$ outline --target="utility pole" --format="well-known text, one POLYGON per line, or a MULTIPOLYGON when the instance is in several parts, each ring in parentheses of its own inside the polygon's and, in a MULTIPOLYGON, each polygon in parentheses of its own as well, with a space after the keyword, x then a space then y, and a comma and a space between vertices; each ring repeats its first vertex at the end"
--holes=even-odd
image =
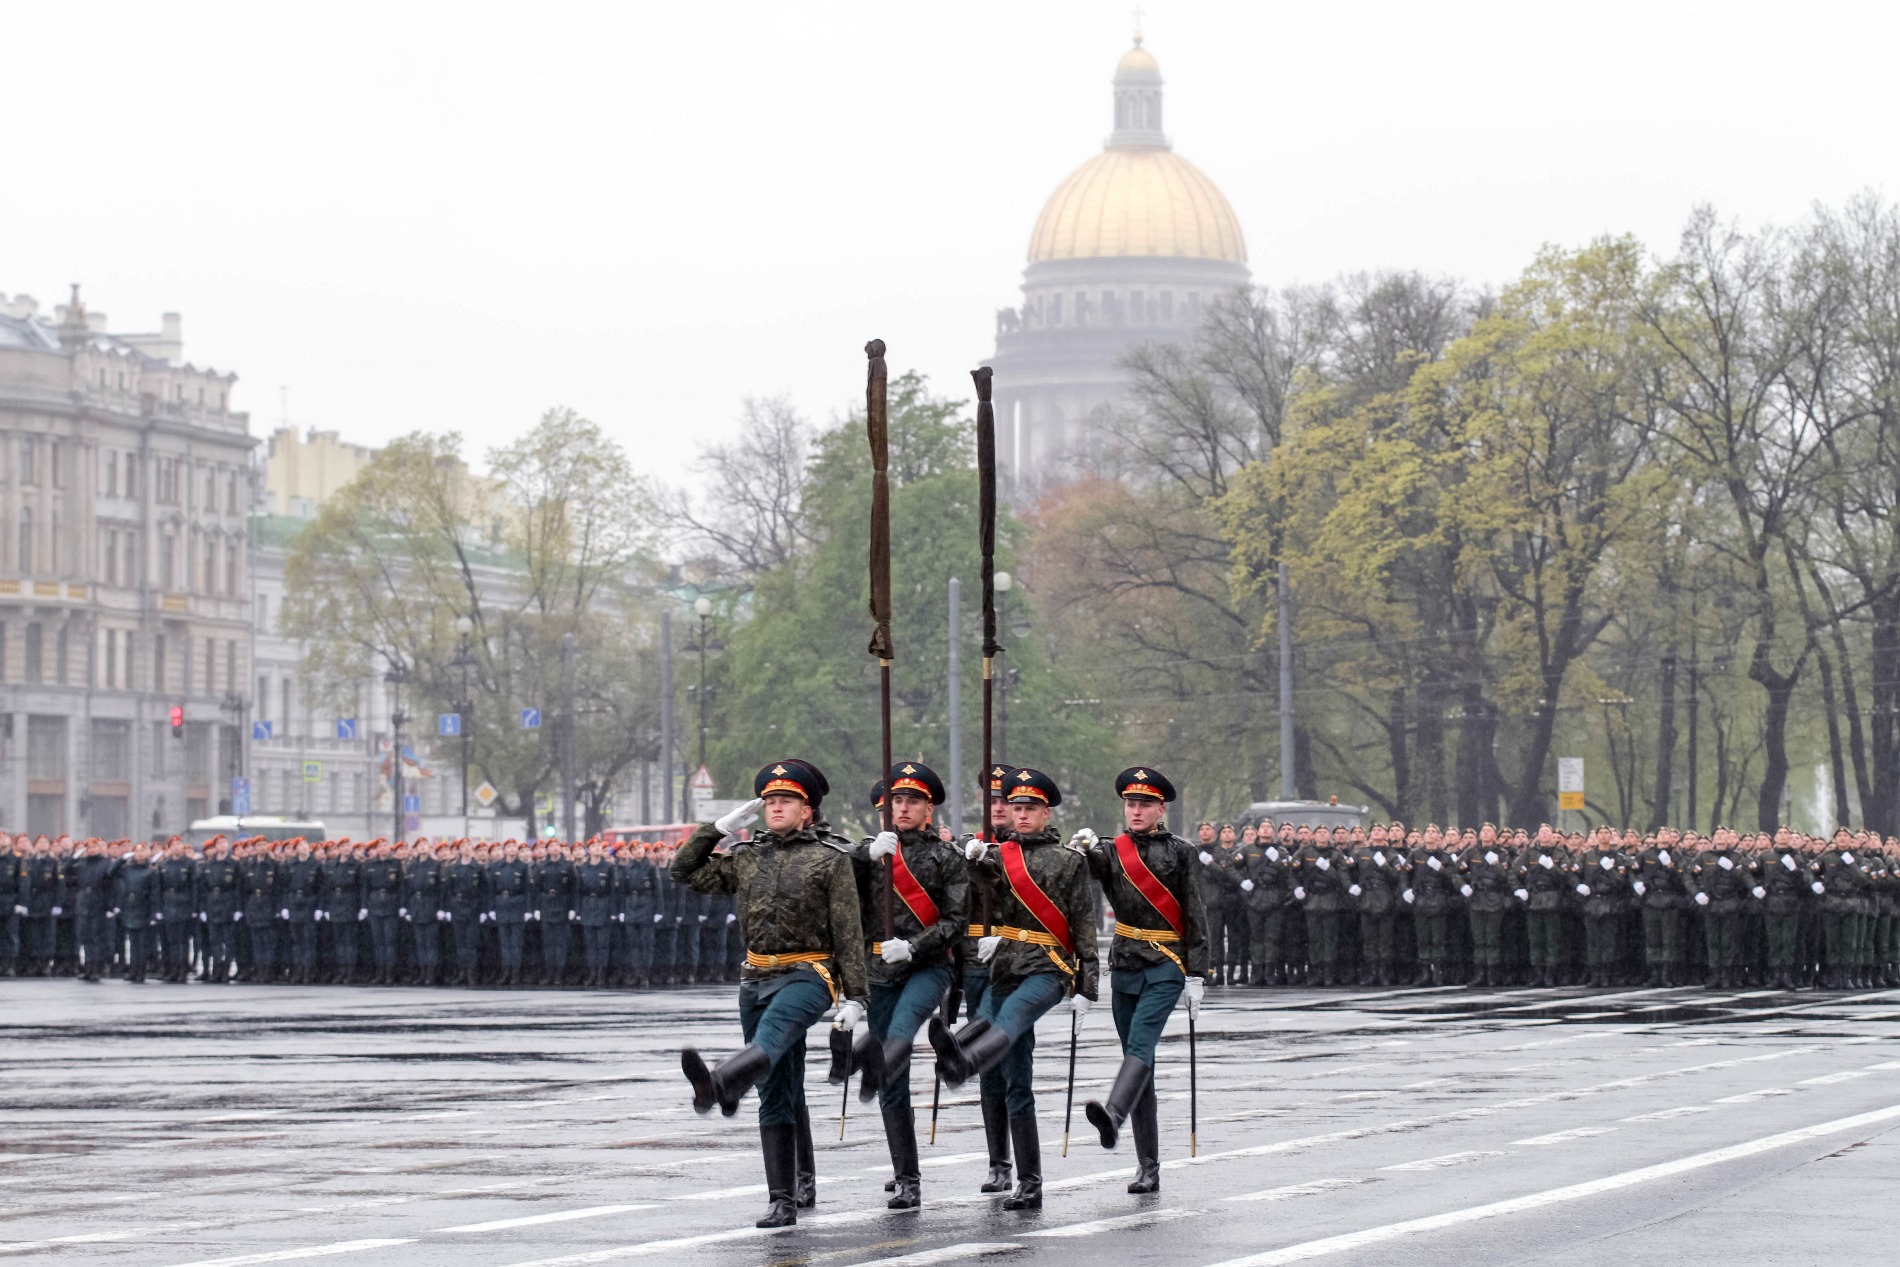
POLYGON ((963 792, 961 753, 960 693, 960 581, 954 576, 948 579, 948 721, 949 725, 948 750, 949 774, 947 804, 947 821, 954 835, 962 830, 961 797, 963 792))
POLYGON ((660 717, 660 751, 658 757, 662 790, 663 822, 674 823, 674 785, 672 779, 672 759, 674 747, 673 658, 671 610, 663 608, 661 616, 660 717))
POLYGON ((457 618, 456 625, 459 636, 457 656, 453 662, 461 670, 460 697, 456 706, 461 752, 461 815, 464 820, 463 836, 467 837, 470 831, 469 782, 472 701, 469 694, 469 671, 474 662, 471 645, 471 635, 475 625, 468 615, 457 618))
POLYGON ((577 839, 575 816, 575 800, 576 792, 573 771, 576 717, 575 712, 575 635, 569 631, 562 636, 562 651, 564 705, 562 735, 563 830, 565 840, 571 843, 577 839))
POLYGON ((1278 564, 1276 583, 1276 599, 1278 607, 1279 661, 1279 709, 1281 760, 1281 795, 1284 800, 1295 800, 1295 753, 1291 627, 1292 619, 1289 576, 1287 564, 1283 561, 1278 564))

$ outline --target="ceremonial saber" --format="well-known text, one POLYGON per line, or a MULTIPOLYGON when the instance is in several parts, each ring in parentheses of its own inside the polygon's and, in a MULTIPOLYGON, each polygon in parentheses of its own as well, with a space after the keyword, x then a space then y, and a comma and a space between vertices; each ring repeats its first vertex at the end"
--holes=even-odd
POLYGON ((1067 1157, 1072 1116, 1078 1036, 1079 1032, 1079 1016, 1072 1011, 1071 1016, 1071 1040, 1069 1052, 1067 1086, 1065 1109, 1065 1118, 1061 1156, 1067 1157))
MULTIPOLYGON (((868 360, 866 394, 867 432, 872 462, 872 493, 869 560, 870 611, 875 625, 867 651, 878 658, 880 667, 882 750, 881 777, 887 777, 892 764, 891 675, 894 650, 891 635, 891 562, 888 463, 888 428, 886 346, 881 339, 873 339, 864 346, 868 360)), ((889 858, 885 859, 880 897, 883 939, 894 937, 894 862, 889 858)), ((893 831, 891 795, 886 793, 882 813, 883 830, 893 831)))
MULTIPOLYGON (((994 840, 990 806, 993 753, 994 656, 1001 650, 997 637, 994 578, 995 566, 996 500, 995 420, 992 399, 993 368, 986 366, 971 371, 977 395, 977 457, 979 472, 979 508, 983 634, 983 760, 980 772, 981 839, 988 843, 994 840)), ((978 896, 984 937, 992 933, 992 901, 988 885, 978 884, 978 896)))
POLYGON ((1197 1056, 1196 1023, 1191 1011, 1188 1018, 1188 1027, 1190 1062, 1190 1158, 1197 1156, 1198 1136, 1197 1056))

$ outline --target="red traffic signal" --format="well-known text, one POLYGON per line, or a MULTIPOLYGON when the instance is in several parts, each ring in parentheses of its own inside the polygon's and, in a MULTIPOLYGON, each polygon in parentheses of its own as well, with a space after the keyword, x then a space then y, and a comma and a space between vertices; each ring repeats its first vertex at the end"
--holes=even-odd
POLYGON ((177 738, 182 738, 184 731, 184 707, 175 705, 170 710, 170 724, 173 736, 177 738))

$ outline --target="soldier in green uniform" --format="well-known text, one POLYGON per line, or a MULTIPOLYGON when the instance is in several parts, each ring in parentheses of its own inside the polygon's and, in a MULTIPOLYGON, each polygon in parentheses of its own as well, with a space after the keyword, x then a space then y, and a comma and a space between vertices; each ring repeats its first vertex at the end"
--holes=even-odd
POLYGON ((1814 878, 1809 858, 1791 838, 1778 840, 1761 861, 1753 893, 1762 904, 1770 987, 1791 990, 1799 988, 1795 979, 1802 908, 1811 896, 1809 887, 1814 878))
POLYGON ((788 759, 765 766, 754 779, 755 800, 695 832, 672 860, 671 874, 700 892, 734 894, 747 955, 738 997, 745 1048, 711 1069, 692 1047, 682 1051, 682 1068, 692 1085, 694 1109, 705 1114, 716 1104, 730 1117, 748 1089, 760 1085, 760 1130, 770 1207, 758 1227, 781 1227, 796 1224, 799 1180, 798 1111, 802 1095, 806 1030, 836 1003, 835 1027, 849 1031, 867 1014, 869 991, 856 881, 847 844, 819 830, 821 803, 829 784, 810 764, 788 759), (763 808, 766 828, 756 837, 716 854, 713 848, 763 808))
MULTIPOLYGON (((869 1023, 853 1055, 865 1071, 860 1098, 878 1098, 895 1177, 889 1209, 915 1209, 920 1203, 920 1167, 909 1081, 911 1053, 918 1031, 947 1001, 953 985, 953 954, 968 928, 969 882, 966 861, 958 844, 942 840, 933 822, 935 809, 946 797, 940 776, 921 762, 902 761, 891 768, 879 790, 889 798, 892 828, 859 845, 852 853, 861 899, 861 921, 867 933, 882 926, 880 906, 889 866, 893 935, 868 941, 869 1023)), ((833 1070, 842 1082, 845 1071, 833 1070)))
POLYGON ((1347 855, 1334 847, 1331 830, 1323 826, 1316 829, 1295 855, 1292 864, 1293 898, 1302 905, 1308 932, 1309 957, 1315 977, 1312 983, 1324 987, 1341 984, 1338 973, 1340 922, 1347 898, 1347 855))
POLYGON ((1581 857, 1574 890, 1582 900, 1585 925, 1587 985, 1596 988, 1610 988, 1618 957, 1617 934, 1631 884, 1631 861, 1622 851, 1615 833, 1607 825, 1598 828, 1581 857))
POLYGON ((1549 988, 1557 985, 1563 899, 1575 868, 1569 851, 1549 825, 1544 823, 1539 829, 1536 839, 1513 866, 1514 893, 1527 909, 1529 954, 1534 986, 1549 988))
POLYGON ((954 1036, 939 1019, 932 1022, 930 1035, 945 1081, 953 1087, 996 1064, 1002 1069, 1018 1183, 1002 1207, 1013 1210, 1042 1208, 1042 1179, 1033 1082, 1036 1020, 1067 996, 1078 1026, 1096 996, 1098 975, 1092 888, 1086 863, 1076 851, 1063 848, 1050 823, 1051 810, 1062 802, 1059 788, 1045 773, 1020 767, 1004 779, 1012 814, 1012 840, 996 845, 974 840, 966 846, 966 859, 996 884, 997 908, 991 934, 979 939, 978 958, 990 966, 991 982, 978 1022, 954 1036))
POLYGON ((1691 866, 1690 877, 1695 903, 1703 912, 1710 975, 1706 986, 1711 989, 1732 988, 1740 983, 1739 926, 1742 909, 1754 885, 1748 858, 1737 847, 1740 839, 1734 831, 1718 827, 1712 836, 1711 847, 1699 855, 1691 866))
POLYGON ((1458 867, 1455 839, 1448 839, 1436 824, 1427 824, 1419 847, 1412 849, 1405 861, 1410 886, 1401 896, 1413 907, 1420 969, 1414 985, 1441 986, 1447 984, 1450 920, 1456 905, 1455 891, 1462 882, 1458 867))
POLYGON ((1688 898, 1678 857, 1682 837, 1675 830, 1666 827, 1659 829, 1653 843, 1646 844, 1635 861, 1631 887, 1640 902, 1646 971, 1645 986, 1664 987, 1679 984, 1682 910, 1688 898))
POLYGON ((1281 825, 1276 836, 1272 822, 1261 823, 1247 865, 1247 875, 1242 883, 1243 899, 1248 905, 1253 944, 1251 955, 1254 965, 1253 983, 1257 985, 1281 985, 1287 982, 1285 922, 1287 909, 1291 901, 1291 824, 1281 825))
POLYGON ((1385 824, 1375 824, 1367 839, 1354 845, 1349 856, 1350 883, 1347 892, 1357 910, 1362 958, 1359 986, 1394 985, 1397 923, 1401 902, 1400 894, 1407 888, 1405 860, 1399 844, 1390 841, 1385 824))
POLYGON ((1474 970, 1468 985, 1475 987, 1503 986, 1502 934, 1505 912, 1509 909, 1511 884, 1509 852, 1499 838, 1497 828, 1488 822, 1481 827, 1474 843, 1463 848, 1458 856, 1458 870, 1461 876, 1460 891, 1466 902, 1473 950, 1474 970))
MULTIPOLYGON (((994 1065, 979 1074, 979 1104, 985 1132, 988 1160, 987 1173, 978 1190, 985 1193, 1007 1193, 1013 1189, 1009 1125, 1002 1070, 994 1065)), ((986 933, 981 912, 994 909, 997 886, 986 876, 970 873, 971 921, 957 953, 966 1021, 973 1023, 978 1020, 990 986, 989 967, 979 959, 979 941, 986 933)), ((1004 795, 1003 782, 1009 768, 997 764, 990 772, 988 840, 993 844, 1012 839, 1010 810, 1004 795)), ((947 1021, 955 1021, 957 1008, 947 1008, 947 1021)))
POLYGON ((1857 988, 1858 922, 1861 916, 1861 901, 1867 886, 1867 864, 1863 855, 1855 850, 1852 835, 1844 828, 1836 832, 1829 847, 1817 859, 1818 878, 1812 883, 1812 892, 1819 897, 1825 946, 1825 970, 1823 980, 1824 988, 1840 990, 1857 988))
POLYGON ((1168 831, 1162 816, 1177 792, 1169 780, 1150 766, 1121 771, 1115 782, 1123 807, 1126 832, 1105 846, 1085 829, 1071 842, 1082 846, 1089 869, 1116 915, 1110 958, 1112 1013, 1125 1056, 1107 1101, 1088 1100, 1085 1111, 1106 1148, 1115 1148, 1121 1126, 1132 1117, 1138 1167, 1128 1192, 1149 1195, 1160 1188, 1159 1136, 1154 1071, 1157 1043, 1176 1004, 1185 991, 1190 1018, 1198 1018, 1207 977, 1207 920, 1199 881, 1202 871, 1189 843, 1168 831))

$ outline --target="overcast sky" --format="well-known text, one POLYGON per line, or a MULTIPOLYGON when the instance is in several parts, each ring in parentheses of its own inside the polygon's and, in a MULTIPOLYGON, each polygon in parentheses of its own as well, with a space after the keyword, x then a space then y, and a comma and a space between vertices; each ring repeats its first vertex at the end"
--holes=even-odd
MULTIPOLYGON (((581 410, 627 442, 643 466, 677 478, 702 437, 731 435, 743 396, 785 392, 817 422, 861 399, 865 339, 886 338, 895 370, 915 366, 958 397, 992 344, 995 309, 1015 301, 1029 230, 1045 197, 1109 132, 1111 68, 1130 42, 1132 4, 963 0, 954 5, 542 3, 528 4, 9 4, 5 11, 5 200, 0 202, 0 290, 58 302, 75 279, 116 329, 155 329, 160 311, 182 311, 189 359, 233 370, 260 436, 287 417, 372 444, 410 429, 461 430, 476 458, 558 403, 581 410)), ((1900 7, 1891 3, 1228 3, 1146 0, 1145 35, 1166 77, 1166 130, 1237 208, 1256 280, 1276 285, 1389 266, 1505 283, 1545 244, 1627 231, 1666 251, 1694 203, 1707 200, 1748 225, 1793 219, 1866 188, 1900 196, 1893 90, 1900 7)))

